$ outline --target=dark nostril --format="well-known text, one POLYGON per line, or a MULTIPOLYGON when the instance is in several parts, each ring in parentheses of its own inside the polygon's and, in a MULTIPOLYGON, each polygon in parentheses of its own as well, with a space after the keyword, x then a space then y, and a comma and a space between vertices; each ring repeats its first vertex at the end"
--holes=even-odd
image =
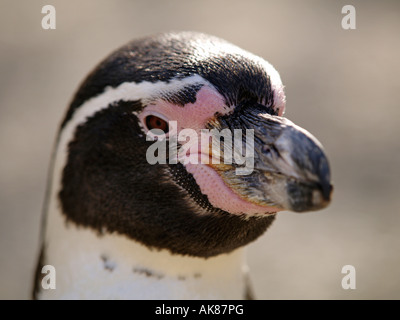
POLYGON ((270 147, 268 145, 264 145, 266 146, 263 146, 262 151, 264 154, 269 154, 271 151, 270 147))
POLYGON ((279 152, 275 145, 271 144, 272 145, 265 145, 262 147, 262 151, 264 155, 268 156, 277 155, 279 156, 279 152))

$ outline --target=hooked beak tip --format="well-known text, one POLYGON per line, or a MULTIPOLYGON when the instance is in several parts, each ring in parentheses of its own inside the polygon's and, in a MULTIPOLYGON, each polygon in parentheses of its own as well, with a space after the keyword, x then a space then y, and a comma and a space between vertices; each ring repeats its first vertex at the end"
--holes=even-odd
POLYGON ((331 201, 333 187, 330 181, 303 181, 295 179, 291 179, 286 183, 286 187, 288 199, 288 205, 291 210, 297 212, 313 211, 323 209, 327 207, 331 201))
POLYGON ((330 203, 333 189, 333 187, 330 183, 326 185, 321 187, 322 188, 315 189, 312 193, 312 200, 313 208, 316 210, 322 209, 327 207, 330 203))

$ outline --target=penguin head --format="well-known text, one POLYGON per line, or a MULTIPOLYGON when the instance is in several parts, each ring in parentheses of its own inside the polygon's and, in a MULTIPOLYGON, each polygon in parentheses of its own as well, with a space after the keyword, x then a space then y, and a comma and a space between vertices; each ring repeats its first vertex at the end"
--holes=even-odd
POLYGON ((119 233, 152 248, 166 249, 175 254, 208 257, 229 252, 256 239, 269 227, 278 211, 289 210, 300 212, 321 209, 329 203, 331 190, 329 167, 321 145, 311 134, 282 117, 285 109, 285 95, 279 74, 268 62, 221 39, 200 33, 182 32, 161 34, 136 40, 118 49, 97 66, 82 83, 71 103, 60 129, 59 144, 65 143, 66 162, 63 169, 59 197, 62 212, 68 220, 80 226, 94 229, 101 233, 119 233), (213 138, 219 135, 223 137, 215 147, 213 138))

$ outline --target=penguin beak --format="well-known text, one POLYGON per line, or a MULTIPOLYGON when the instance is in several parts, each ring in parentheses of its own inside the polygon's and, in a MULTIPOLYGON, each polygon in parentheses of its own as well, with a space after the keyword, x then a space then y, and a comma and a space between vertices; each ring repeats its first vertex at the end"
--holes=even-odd
MULTIPOLYGON (((308 132, 285 118, 268 114, 258 106, 253 108, 246 108, 246 112, 220 121, 221 128, 227 127, 231 129, 254 129, 254 167, 251 173, 246 175, 238 175, 236 170, 232 167, 214 165, 214 167, 229 186, 245 200, 263 206, 275 207, 281 210, 288 210, 300 212, 322 209, 329 204, 333 187, 330 181, 330 171, 328 161, 320 142, 308 132)), ((242 142, 244 147, 250 145, 244 136, 242 142)))

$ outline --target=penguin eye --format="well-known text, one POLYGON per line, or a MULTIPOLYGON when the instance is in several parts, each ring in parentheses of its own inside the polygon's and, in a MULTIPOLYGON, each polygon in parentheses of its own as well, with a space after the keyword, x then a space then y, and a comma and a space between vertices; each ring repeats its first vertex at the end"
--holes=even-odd
POLYGON ((150 115, 146 117, 145 122, 148 129, 148 130, 157 129, 164 131, 164 133, 167 133, 169 131, 169 127, 167 122, 164 120, 158 117, 153 115, 150 115))

